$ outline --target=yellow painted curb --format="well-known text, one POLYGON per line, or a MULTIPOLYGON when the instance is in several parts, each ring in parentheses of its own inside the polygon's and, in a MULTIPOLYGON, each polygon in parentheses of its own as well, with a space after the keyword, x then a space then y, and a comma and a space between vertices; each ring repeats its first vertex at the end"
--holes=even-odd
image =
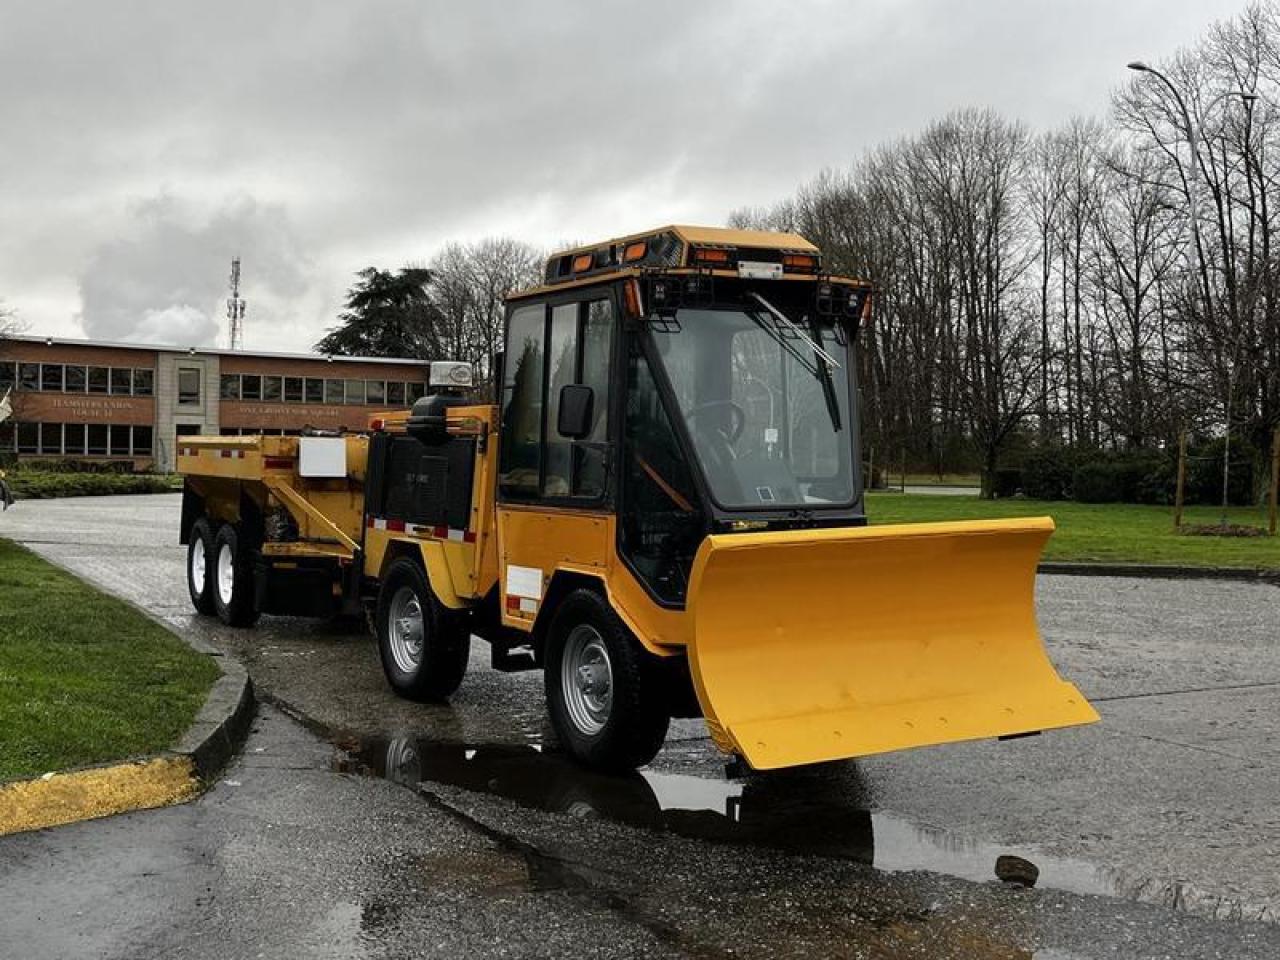
POLYGON ((165 757, 65 773, 57 773, 0 787, 0 835, 49 827, 136 810, 168 805, 189 799, 199 791, 193 761, 187 756, 165 757))

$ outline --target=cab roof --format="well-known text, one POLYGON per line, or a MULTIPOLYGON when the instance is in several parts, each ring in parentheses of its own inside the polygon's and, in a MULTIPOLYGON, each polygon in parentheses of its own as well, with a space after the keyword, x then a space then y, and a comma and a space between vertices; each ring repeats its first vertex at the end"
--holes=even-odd
MULTIPOLYGON (((650 230, 564 250, 551 255, 546 263, 543 285, 538 290, 645 268, 737 269, 739 261, 772 265, 787 273, 817 275, 821 270, 821 253, 813 243, 794 233, 683 225, 669 225, 650 230)), ((535 291, 522 291, 518 297, 530 295, 535 291)))

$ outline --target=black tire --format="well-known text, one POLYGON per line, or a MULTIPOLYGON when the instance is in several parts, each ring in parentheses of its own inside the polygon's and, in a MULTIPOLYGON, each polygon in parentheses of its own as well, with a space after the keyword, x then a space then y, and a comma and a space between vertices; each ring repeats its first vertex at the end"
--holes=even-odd
POLYGON ((215 610, 220 620, 231 627, 247 627, 255 623, 259 615, 255 605, 252 557, 243 544, 241 534, 235 525, 227 523, 220 527, 214 539, 210 570, 210 579, 215 610), (231 575, 229 582, 222 579, 224 556, 229 556, 231 575), (226 595, 223 583, 229 583, 230 595, 226 595))
POLYGON ((189 536, 186 570, 188 590, 194 609, 201 615, 215 615, 212 563, 214 534, 212 525, 206 517, 200 517, 193 523, 189 536))
POLYGON ((651 761, 664 743, 670 719, 667 694, 657 659, 642 647, 600 593, 581 588, 566 596, 555 613, 547 637, 544 678, 550 718, 559 738, 571 756, 588 767, 609 772, 630 771, 651 761), (600 724, 596 730, 576 716, 571 701, 583 704, 577 691, 566 692, 566 656, 571 646, 577 647, 585 641, 588 647, 599 641, 608 657, 608 671, 611 677, 607 709, 589 720, 600 724))
MULTIPOLYGON (((457 690, 464 677, 470 654, 470 624, 465 616, 444 606, 431 589, 422 567, 412 560, 401 558, 391 564, 380 588, 375 615, 375 628, 382 665, 389 684, 398 695, 416 701, 443 701, 457 690), (416 655, 411 640, 399 639, 404 635, 392 628, 393 606, 410 602, 405 597, 410 597, 420 617, 421 635, 416 655)), ((395 613, 413 617, 413 607, 400 606, 395 613)))

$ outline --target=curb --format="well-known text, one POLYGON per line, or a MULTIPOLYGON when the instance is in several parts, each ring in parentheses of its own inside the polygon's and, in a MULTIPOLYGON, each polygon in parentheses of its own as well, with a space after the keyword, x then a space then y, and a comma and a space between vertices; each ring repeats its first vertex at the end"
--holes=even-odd
MULTIPOLYGON (((221 671, 192 723, 175 746, 141 758, 51 773, 39 777, 0 784, 0 835, 61 825, 122 813, 185 802, 199 795, 202 783, 209 782, 240 748, 248 734, 257 707, 254 689, 245 665, 199 639, 181 634, 162 618, 118 594, 93 577, 70 569, 58 560, 32 550, 41 559, 127 605, 168 631, 196 652, 212 657, 221 671)), ((20 539, 15 542, 30 550, 20 539)))
POLYGON ((237 661, 216 653, 222 674, 212 687, 201 710, 178 744, 168 754, 187 757, 192 761, 196 776, 206 781, 216 775, 236 753, 247 737, 256 709, 254 689, 246 668, 237 661))
POLYGON ((1280 571, 1249 568, 1209 567, 1192 567, 1171 565, 1048 561, 1040 563, 1037 568, 1038 574, 1184 580, 1218 580, 1268 584, 1280 587, 1280 571))

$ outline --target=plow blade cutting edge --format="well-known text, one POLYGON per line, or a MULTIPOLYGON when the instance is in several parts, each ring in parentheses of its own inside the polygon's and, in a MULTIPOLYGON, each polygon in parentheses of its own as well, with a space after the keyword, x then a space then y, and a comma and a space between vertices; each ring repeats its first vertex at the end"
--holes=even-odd
POLYGON ((692 570, 689 608, 695 621, 689 657, 698 696, 717 744, 762 770, 972 739, 1022 734, 1097 721, 1099 715, 1072 684, 1061 679, 1048 659, 1037 629, 1034 605, 1035 572, 1043 546, 1054 529, 1050 517, 710 536, 701 546, 692 570))

